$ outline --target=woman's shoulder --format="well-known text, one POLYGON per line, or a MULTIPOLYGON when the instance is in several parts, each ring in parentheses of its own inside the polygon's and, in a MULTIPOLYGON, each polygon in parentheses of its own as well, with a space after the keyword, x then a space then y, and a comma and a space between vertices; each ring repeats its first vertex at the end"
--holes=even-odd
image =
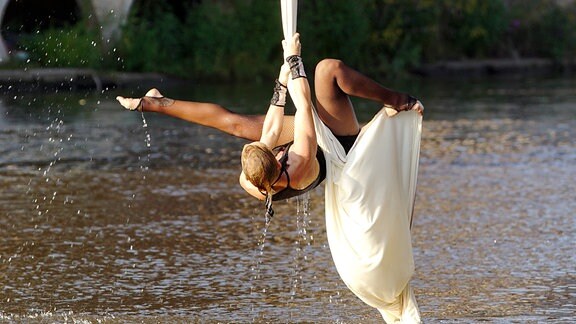
POLYGON ((303 158, 303 157, 293 152, 288 152, 288 159, 287 172, 289 173, 290 181, 290 186, 295 189, 301 189, 306 187, 312 183, 318 176, 320 171, 318 159, 315 157, 312 159, 303 158))

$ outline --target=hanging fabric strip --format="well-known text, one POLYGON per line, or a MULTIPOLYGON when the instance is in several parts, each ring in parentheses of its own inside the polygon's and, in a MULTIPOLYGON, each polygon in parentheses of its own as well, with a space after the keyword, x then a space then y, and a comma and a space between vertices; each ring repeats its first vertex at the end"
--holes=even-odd
POLYGON ((281 13, 284 39, 289 39, 296 33, 297 23, 298 0, 280 0, 281 8, 281 13))
POLYGON ((378 309, 387 323, 421 323, 417 302, 409 283, 414 271, 410 227, 414 206, 419 159, 422 118, 416 111, 403 112, 391 118, 382 110, 364 127, 347 156, 331 130, 321 121, 315 109, 313 113, 318 143, 325 155, 327 166, 327 177, 325 183, 325 208, 327 238, 337 271, 349 289, 365 303, 378 309))

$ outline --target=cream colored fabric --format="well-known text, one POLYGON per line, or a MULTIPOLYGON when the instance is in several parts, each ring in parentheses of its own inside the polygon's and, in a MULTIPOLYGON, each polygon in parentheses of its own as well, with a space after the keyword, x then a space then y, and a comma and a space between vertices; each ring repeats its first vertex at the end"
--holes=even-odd
POLYGON ((281 13, 284 39, 286 40, 291 39, 295 32, 296 32, 297 24, 298 0, 281 0, 280 3, 281 9, 281 13))
POLYGON ((333 259, 339 274, 349 289, 367 304, 378 309, 387 323, 420 323, 418 307, 409 282, 414 270, 410 229, 415 197, 420 147, 422 117, 415 111, 403 112, 390 118, 382 110, 362 130, 348 156, 329 129, 322 123, 315 111, 314 116, 318 143, 325 153, 327 164, 327 176, 325 184, 325 204, 327 235, 333 259))

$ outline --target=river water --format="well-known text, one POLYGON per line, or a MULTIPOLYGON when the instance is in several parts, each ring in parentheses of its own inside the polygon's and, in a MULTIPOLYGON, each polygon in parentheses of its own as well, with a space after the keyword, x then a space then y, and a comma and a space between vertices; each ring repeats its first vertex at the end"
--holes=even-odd
MULTIPOLYGON (((322 188, 318 188, 306 197, 276 204, 276 214, 269 228, 265 228, 262 204, 247 197, 237 184, 240 151, 244 141, 223 135, 218 131, 147 113, 145 128, 141 114, 122 110, 113 99, 118 94, 143 94, 145 89, 106 90, 101 93, 55 91, 44 95, 3 87, 0 105, 0 322, 105 322, 109 323, 210 322, 234 323, 255 322, 381 323, 380 314, 358 300, 342 283, 333 266, 324 230, 322 188)), ((426 105, 413 236, 416 270, 413 285, 425 323, 568 323, 576 321, 576 193, 576 82, 569 78, 528 77, 484 80, 426 80, 393 86, 417 94, 426 105)), ((189 86, 161 90, 174 97, 217 102, 231 109, 248 112, 264 111, 269 95, 268 86, 189 86)), ((360 120, 367 121, 379 107, 358 100, 360 120)))

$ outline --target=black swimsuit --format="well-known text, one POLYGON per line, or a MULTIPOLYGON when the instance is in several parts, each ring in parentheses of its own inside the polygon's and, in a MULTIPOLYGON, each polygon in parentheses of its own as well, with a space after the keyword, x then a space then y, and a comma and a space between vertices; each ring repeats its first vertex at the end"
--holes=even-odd
MULTIPOLYGON (((319 164, 319 173, 317 178, 308 186, 302 189, 295 189, 290 187, 290 179, 287 171, 288 161, 288 151, 293 142, 291 142, 274 148, 273 151, 276 154, 283 151, 282 157, 278 160, 281 164, 281 169, 280 176, 282 173, 286 174, 287 180, 287 187, 274 194, 272 200, 274 201, 283 200, 300 195, 313 189, 319 185, 326 177, 326 163, 324 155, 319 146, 317 150, 316 158, 319 164)), ((354 135, 350 136, 335 136, 344 148, 346 153, 350 150, 358 135, 354 135)))

